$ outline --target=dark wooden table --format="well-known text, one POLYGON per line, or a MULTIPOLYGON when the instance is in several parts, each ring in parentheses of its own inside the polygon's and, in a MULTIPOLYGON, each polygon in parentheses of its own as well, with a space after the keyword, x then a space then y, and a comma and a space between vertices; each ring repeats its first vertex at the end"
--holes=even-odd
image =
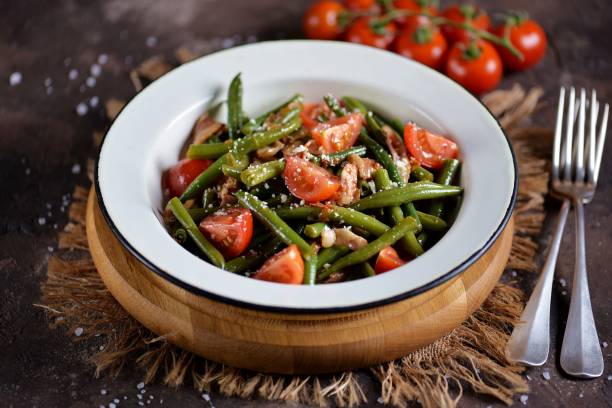
MULTIPOLYGON (((83 361, 92 344, 74 344, 63 333, 49 330, 43 312, 31 305, 40 299, 39 285, 45 276, 47 258, 56 245, 56 232, 66 223, 66 214, 60 210, 63 196, 71 193, 76 184, 86 184, 85 161, 94 154, 90 133, 106 125, 102 102, 111 96, 127 99, 133 92, 127 75, 132 65, 158 52, 170 56, 179 45, 205 40, 255 36, 258 40, 300 37, 300 18, 309 0, 287 1, 260 0, 224 1, 177 0, 168 2, 104 0, 81 2, 69 0, 48 1, 0 1, 0 184, 5 195, 0 201, 0 406, 98 406, 119 398, 122 406, 137 406, 136 389, 142 374, 138 369, 126 369, 117 380, 94 379, 92 366, 83 361), (91 66, 102 53, 110 57, 93 87, 84 85, 91 66), (100 103, 79 117, 76 106, 98 96, 100 103), (9 77, 17 71, 23 76, 20 85, 9 86, 9 77), (71 69, 78 70, 78 78, 69 80, 71 69)), ((563 83, 596 88, 602 101, 612 101, 612 14, 608 0, 569 1, 553 0, 494 0, 478 2, 489 10, 526 9, 544 26, 552 43, 544 62, 535 70, 507 77, 504 86, 517 81, 527 86, 542 85, 546 91, 544 108, 533 118, 537 125, 552 126, 558 87, 563 83)), ((601 342, 612 341, 612 271, 610 266, 612 186, 612 148, 605 153, 599 192, 587 211, 588 264, 594 310, 601 342)), ((590 381, 573 381, 559 372, 558 348, 554 346, 547 366, 552 378, 545 381, 542 367, 528 371, 532 391, 526 403, 533 406, 612 406, 612 346, 603 349, 607 366, 602 378, 590 381)), ((553 344, 561 340, 569 301, 568 288, 560 285, 560 277, 569 283, 573 266, 573 224, 570 220, 563 246, 553 298, 553 344)), ((146 387, 154 405, 176 406, 207 405, 200 394, 187 387, 177 392, 158 384, 146 387)), ((212 394, 215 406, 279 406, 261 401, 245 402, 212 394)), ((467 394, 461 406, 500 405, 493 400, 467 394)), ((371 407, 377 405, 377 384, 363 374, 371 407)), ((533 283, 533 276, 519 276, 527 290, 533 283)), ((553 201, 550 206, 552 212, 558 208, 553 201)))

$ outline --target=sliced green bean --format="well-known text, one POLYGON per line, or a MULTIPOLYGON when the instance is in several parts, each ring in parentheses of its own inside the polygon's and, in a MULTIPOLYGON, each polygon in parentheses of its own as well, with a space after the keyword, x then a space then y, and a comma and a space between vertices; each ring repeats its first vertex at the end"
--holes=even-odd
POLYGON ((212 208, 217 197, 217 193, 214 189, 208 188, 203 191, 202 198, 202 208, 206 209, 208 208, 212 208))
POLYGON ((227 143, 206 143, 204 144, 192 144, 188 147, 187 154, 187 158, 194 159, 216 159, 220 157, 229 151, 231 145, 227 143))
POLYGON ((363 114, 364 116, 367 112, 367 109, 363 103, 359 100, 356 98, 348 96, 345 96, 341 98, 341 99, 347 109, 352 112, 358 112, 363 114))
POLYGON ((309 224, 305 226, 304 233, 307 237, 312 238, 318 238, 324 230, 329 228, 326 224, 321 222, 316 222, 318 223, 309 224))
POLYGON ((404 134, 404 126, 403 122, 396 118, 392 118, 390 119, 383 116, 378 113, 375 112, 374 115, 378 122, 384 125, 388 125, 400 135, 404 134))
POLYGON ((314 284, 316 277, 316 261, 317 256, 310 245, 295 231, 280 218, 273 210, 268 207, 266 203, 261 201, 256 197, 243 191, 239 191, 234 193, 239 202, 242 206, 251 210, 264 225, 265 225, 278 237, 287 245, 294 244, 299 248, 305 261, 305 265, 304 284, 314 284))
POLYGON ((243 153, 239 152, 230 151, 226 157, 226 163, 222 165, 222 171, 224 175, 235 178, 240 179, 241 172, 248 167, 250 161, 248 155, 243 153))
POLYGON ((278 176, 283 172, 285 165, 284 159, 276 160, 250 166, 241 172, 240 179, 247 187, 252 187, 256 185, 278 176))
POLYGON ((367 262, 365 262, 360 265, 360 268, 363 274, 367 277, 371 277, 376 275, 376 273, 373 267, 367 262))
POLYGON ((424 229, 432 231, 443 231, 448 228, 448 224, 441 218, 424 212, 416 211, 422 224, 424 229))
POLYGON ((233 259, 227 262, 225 266, 225 270, 235 273, 243 273, 249 270, 252 270, 258 267, 268 259, 282 249, 285 244, 278 237, 274 237, 263 245, 256 254, 246 254, 233 259))
POLYGON ((322 162, 327 164, 331 166, 335 166, 341 163, 346 160, 349 156, 354 154, 358 156, 363 156, 366 154, 367 150, 365 146, 355 146, 345 150, 333 153, 326 154, 322 154, 319 158, 322 162))
POLYGON ((171 230, 171 234, 174 239, 181 245, 185 243, 187 239, 188 236, 186 230, 179 225, 181 224, 174 224, 171 230))
POLYGON ((328 268, 321 272, 318 277, 319 281, 325 279, 333 273, 343 269, 366 261, 380 252, 385 247, 395 244, 403 236, 410 232, 418 232, 418 225, 413 217, 408 216, 375 240, 363 247, 341 258, 335 262, 328 268))
POLYGON ((327 248, 325 248, 318 253, 317 266, 317 272, 326 266, 330 266, 332 262, 333 262, 352 251, 346 246, 334 246, 327 248))
MULTIPOLYGON (((437 182, 438 184, 447 186, 452 184, 452 182, 459 169, 460 165, 459 160, 453 159, 447 159, 443 161, 443 166, 438 176, 437 182)), ((429 213, 437 217, 441 217, 443 213, 444 209, 444 200, 436 200, 431 203, 429 213)))
POLYGON ((174 197, 168 202, 168 206, 176 219, 183 227, 199 249, 204 253, 213 264, 221 268, 224 268, 225 261, 223 256, 202 234, 187 210, 178 198, 174 197))
POLYGON ((322 208, 317 207, 313 207, 307 206, 295 207, 287 206, 275 209, 277 215, 283 219, 287 220, 310 219, 318 218, 322 208))
POLYGON ((202 219, 211 214, 217 211, 220 208, 217 206, 212 206, 212 208, 209 204, 209 206, 202 208, 192 208, 187 210, 189 214, 194 221, 195 223, 199 223, 202 219))
POLYGON ((284 124, 285 124, 296 118, 300 116, 302 109, 296 108, 288 111, 287 112, 282 118, 279 123, 284 124))
POLYGON ((324 100, 327 105, 330 109, 337 116, 342 117, 340 116, 345 116, 347 113, 346 108, 342 107, 338 99, 332 95, 328 94, 324 96, 324 100))
POLYGON ((365 116, 367 126, 376 141, 383 146, 386 146, 386 137, 382 128, 376 119, 375 119, 373 111, 368 111, 365 116))
POLYGON ((434 176, 431 172, 424 168, 420 166, 416 166, 418 167, 414 167, 411 171, 411 175, 415 177, 418 181, 432 181, 434 180, 434 176))
POLYGON ((352 208, 358 211, 362 211, 368 209, 392 206, 419 200, 432 199, 451 196, 455 196, 461 194, 463 190, 461 187, 453 186, 444 186, 430 182, 415 182, 408 184, 404 187, 393 188, 385 191, 378 192, 370 196, 360 200, 353 204, 352 208))
POLYGON ((243 122, 242 97, 242 81, 239 72, 232 80, 229 87, 227 100, 228 112, 227 126, 230 139, 237 138, 243 122))
POLYGON ((244 134, 248 135, 252 134, 255 130, 261 126, 269 116, 278 112, 292 104, 297 103, 302 101, 303 97, 301 94, 295 94, 287 101, 278 106, 271 110, 253 119, 248 122, 243 126, 242 131, 244 134))

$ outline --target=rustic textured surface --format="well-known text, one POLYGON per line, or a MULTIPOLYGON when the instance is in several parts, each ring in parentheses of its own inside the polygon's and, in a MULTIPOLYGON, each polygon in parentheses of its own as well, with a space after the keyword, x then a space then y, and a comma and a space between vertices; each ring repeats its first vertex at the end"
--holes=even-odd
MULTIPOLYGON (((93 379, 91 367, 83 362, 82 356, 87 347, 98 347, 93 343, 68 343, 63 333, 48 331, 43 313, 30 305, 39 299, 39 284, 44 274, 49 248, 56 245, 54 224, 61 228, 67 219, 62 210, 62 195, 71 193, 76 183, 85 181, 85 158, 92 154, 91 133, 104 125, 102 103, 109 95, 127 97, 133 93, 128 74, 131 64, 159 52, 171 57, 178 45, 197 42, 202 48, 211 44, 204 39, 216 38, 219 43, 237 34, 265 39, 299 36, 299 18, 308 1, 208 1, 186 0, 169 2, 125 1, 100 1, 12 2, 0 1, 0 183, 9 196, 0 202, 0 343, 4 347, 0 359, 0 393, 3 405, 89 406, 108 403, 118 397, 123 405, 136 406, 136 385, 141 377, 139 370, 128 370, 115 382, 93 379), (102 52, 109 55, 95 86, 79 89, 89 74, 90 67, 102 52), (100 104, 83 116, 77 116, 76 105, 94 96, 100 97, 100 104), (8 77, 15 71, 20 71, 24 78, 19 86, 10 87, 8 77), (69 71, 74 68, 80 73, 77 79, 69 81, 69 71), (49 96, 44 82, 51 77, 53 91, 49 96)), ((526 85, 542 84, 546 91, 546 104, 535 118, 537 124, 548 125, 553 117, 558 84, 572 84, 596 87, 602 100, 612 101, 612 52, 606 42, 612 32, 607 1, 497 1, 479 2, 490 10, 510 7, 529 10, 545 27, 554 42, 543 64, 533 71, 508 77, 507 83, 518 81, 526 85)), ((612 313, 610 268, 605 251, 611 243, 609 209, 612 202, 612 166, 604 159, 602 181, 598 195, 587 211, 588 253, 594 311, 602 341, 612 341, 612 313)), ((554 347, 547 367, 552 377, 548 382, 542 376, 542 368, 529 371, 532 392, 526 402, 533 406, 609 406, 612 383, 607 376, 612 374, 612 350, 611 346, 603 350, 607 365, 603 378, 593 381, 571 381, 558 372, 558 352, 554 347)), ((178 393, 161 386, 149 386, 144 398, 154 395, 151 405, 158 405, 162 397, 166 406, 207 405, 199 393, 186 389, 178 393)), ((558 278, 553 299, 553 338, 561 339, 569 298, 558 278)), ((558 275, 569 283, 573 263, 571 234, 566 234, 558 275)), ((371 405, 375 406, 377 396, 368 375, 362 374, 371 405)), ((215 407, 234 406, 240 401, 213 395, 215 407)), ((486 406, 495 402, 467 397, 461 403, 465 406, 486 406)), ((272 407, 279 404, 254 401, 243 405, 272 407)), ((532 278, 518 276, 522 284, 529 289, 532 278)), ((612 159, 612 152, 609 148, 604 156, 612 159)))

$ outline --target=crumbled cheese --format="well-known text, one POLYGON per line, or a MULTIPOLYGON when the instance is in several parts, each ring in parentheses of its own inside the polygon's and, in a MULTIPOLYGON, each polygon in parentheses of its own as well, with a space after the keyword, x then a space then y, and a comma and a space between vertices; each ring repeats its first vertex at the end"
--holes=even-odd
POLYGON ((79 116, 83 116, 88 113, 88 108, 86 104, 81 102, 76 107, 76 111, 79 116))
POLYGON ((90 68, 90 72, 93 77, 97 77, 101 74, 102 70, 100 65, 96 63, 93 63, 90 68))
POLYGON ((76 69, 71 69, 69 72, 68 76, 69 80, 76 80, 74 79, 78 78, 79 73, 78 72, 76 69))
POLYGON ((9 80, 10 87, 11 86, 15 86, 19 85, 22 81, 23 77, 21 73, 19 72, 14 72, 10 75, 9 80))
POLYGON ((79 328, 76 328, 74 332, 75 336, 79 337, 83 334, 84 330, 82 327, 77 327, 79 328))
POLYGON ((547 381, 549 381, 551 378, 550 372, 548 370, 544 370, 542 374, 542 377, 547 381))

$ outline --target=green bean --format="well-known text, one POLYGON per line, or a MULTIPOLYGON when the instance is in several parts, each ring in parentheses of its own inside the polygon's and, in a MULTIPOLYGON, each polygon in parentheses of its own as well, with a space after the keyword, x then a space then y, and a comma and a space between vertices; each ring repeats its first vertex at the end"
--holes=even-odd
POLYGON ((241 172, 248 167, 250 161, 248 155, 243 153, 239 152, 230 151, 226 156, 226 163, 222 165, 222 171, 224 175, 235 178, 240 179, 241 172))
POLYGON ((207 206, 209 207, 199 208, 192 208, 187 210, 189 214, 194 221, 195 223, 199 223, 202 219, 211 214, 217 211, 220 208, 217 206, 207 206))
POLYGON ((438 184, 430 182, 415 182, 408 184, 404 187, 393 188, 385 191, 378 192, 370 196, 360 200, 353 204, 352 208, 358 211, 362 211, 367 209, 374 208, 386 207, 419 200, 432 199, 458 195, 462 193, 463 188, 455 186, 442 186, 438 184))
POLYGON ((227 104, 228 108, 227 125, 230 139, 234 139, 239 135, 239 131, 242 125, 243 121, 242 98, 242 83, 239 72, 231 81, 228 92, 227 104))
POLYGON ((355 146, 335 153, 323 154, 317 158, 324 163, 326 163, 331 166, 335 166, 341 163, 346 160, 349 156, 354 154, 360 156, 364 156, 367 151, 365 146, 355 146))
POLYGON ((423 248, 427 242, 429 235, 427 232, 428 231, 422 231, 416 236, 419 243, 423 248))
POLYGON ((223 269, 225 262, 223 256, 202 234, 187 210, 178 198, 174 197, 168 202, 168 206, 172 212, 177 221, 181 224, 188 234, 198 247, 208 258, 213 264, 223 269))
MULTIPOLYGON (((405 236, 400 239, 400 244, 404 250, 416 256, 420 256, 424 251, 413 232, 408 232, 405 236)), ((391 188, 391 181, 385 168, 377 170, 374 174, 374 179, 378 191, 384 191, 391 188)), ((402 221, 404 217, 402 210, 399 206, 392 206, 387 210, 392 220, 394 225, 396 225, 402 221)))
POLYGON ((399 223, 387 231, 375 240, 363 247, 341 258, 335 262, 328 268, 323 271, 318 277, 319 281, 325 279, 333 273, 350 266, 358 264, 366 261, 380 252, 384 248, 394 244, 403 236, 410 232, 414 232, 418 231, 417 223, 413 217, 408 216, 399 223))
POLYGON ((202 207, 203 209, 212 208, 214 202, 217 197, 217 192, 213 189, 207 188, 209 189, 205 189, 202 195, 202 207))
POLYGON ((241 172, 240 179, 248 188, 264 182, 279 175, 283 172, 285 165, 284 159, 280 159, 250 166, 241 172))
POLYGON ((243 191, 239 191, 234 193, 239 202, 242 206, 251 210, 258 218, 268 228, 287 245, 294 244, 299 248, 305 261, 305 265, 304 284, 314 284, 316 276, 316 259, 317 257, 312 248, 303 238, 288 225, 271 209, 267 205, 256 197, 243 191))
POLYGON ((296 108, 289 110, 283 117, 280 121, 279 123, 284 124, 285 124, 296 118, 300 116, 302 109, 296 108))
POLYGON ((346 246, 333 246, 328 248, 325 248, 318 253, 317 266, 317 272, 323 268, 341 257, 352 251, 346 246))
POLYGON ((404 125, 401 121, 396 118, 388 119, 378 113, 375 112, 374 115, 378 122, 384 124, 382 125, 387 125, 397 132, 400 135, 404 133, 404 125))
POLYGON ((365 262, 360 265, 360 268, 363 274, 367 277, 371 277, 376 275, 376 273, 374 269, 368 262, 365 262))
POLYGON ((230 177, 237 179, 240 179, 241 171, 240 169, 224 164, 222 167, 222 172, 225 176, 230 177))
POLYGON ((376 120, 372 111, 368 111, 365 116, 367 126, 376 141, 383 146, 386 146, 386 136, 380 125, 377 120, 376 120))
POLYGON ((420 221, 422 222, 423 228, 432 231, 445 231, 448 227, 447 223, 442 218, 423 212, 417 211, 420 221))
POLYGON ((310 238, 318 238, 324 230, 329 228, 326 224, 321 222, 316 222, 318 223, 309 224, 305 226, 304 233, 305 235, 310 238))
POLYGON ((345 116, 347 113, 346 108, 342 107, 338 99, 332 95, 328 94, 324 96, 324 100, 327 105, 330 109, 337 116, 342 117, 340 116, 345 116))
POLYGON ((286 220, 309 219, 317 218, 321 212, 321 208, 317 207, 304 206, 300 207, 295 207, 287 206, 285 207, 280 207, 275 210, 278 216, 286 220))
POLYGON ((412 168, 411 175, 412 175, 419 181, 432 181, 434 180, 434 176, 431 172, 424 168, 420 166, 419 166, 412 168))
POLYGON ((348 110, 352 112, 358 112, 363 114, 364 116, 367 112, 367 109, 361 101, 356 98, 348 96, 345 96, 341 98, 341 99, 348 110))
POLYGON ((277 253, 285 245, 278 237, 274 237, 263 245, 256 254, 248 253, 228 261, 225 266, 225 270, 235 273, 243 273, 248 270, 252 270, 258 267, 270 257, 277 253))
POLYGON ((256 118, 251 120, 243 126, 242 131, 244 134, 249 135, 253 133, 256 129, 262 125, 269 116, 278 112, 290 105, 297 102, 301 102, 304 97, 300 94, 296 94, 287 101, 278 106, 271 110, 261 115, 256 118))
POLYGON ((192 159, 216 159, 220 157, 229 151, 231 144, 220 142, 222 143, 191 144, 188 148, 187 153, 187 158, 192 159))
POLYGON ((220 157, 192 181, 183 193, 179 199, 183 202, 196 196, 205 188, 213 184, 222 174, 222 167, 225 162, 227 154, 220 157))
POLYGON ((171 230, 171 234, 174 239, 181 245, 185 243, 187 239, 187 233, 185 229, 180 226, 181 225, 175 223, 172 228, 171 230))
MULTIPOLYGON (((460 162, 455 159, 448 159, 444 160, 442 169, 441 169, 437 180, 438 184, 448 186, 446 185, 451 185, 454 178, 460 166, 460 162)), ((431 203, 429 213, 437 217, 441 217, 444 209, 444 200, 436 200, 431 203)))

